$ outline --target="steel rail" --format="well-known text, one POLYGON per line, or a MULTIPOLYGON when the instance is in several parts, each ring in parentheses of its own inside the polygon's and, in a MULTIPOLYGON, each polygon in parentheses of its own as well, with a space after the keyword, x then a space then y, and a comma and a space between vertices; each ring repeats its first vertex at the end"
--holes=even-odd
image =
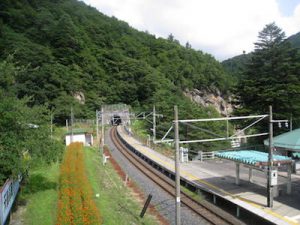
MULTIPOLYGON (((175 196, 175 182, 162 173, 157 170, 127 148, 118 137, 116 127, 111 129, 110 136, 112 141, 119 151, 137 168, 141 171, 158 185, 172 196, 175 196)), ((183 204, 209 222, 216 225, 222 224, 223 225, 230 224, 235 225, 240 224, 238 225, 245 224, 233 216, 214 205, 205 200, 200 201, 196 201, 181 191, 181 195, 182 197, 181 201, 183 204)))

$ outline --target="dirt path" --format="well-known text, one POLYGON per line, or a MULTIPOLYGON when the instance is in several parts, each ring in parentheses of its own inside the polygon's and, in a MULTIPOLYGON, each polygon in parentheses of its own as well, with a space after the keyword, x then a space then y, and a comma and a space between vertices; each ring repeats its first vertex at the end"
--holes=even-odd
POLYGON ((22 205, 23 206, 18 206, 16 211, 12 213, 9 225, 24 225, 24 215, 26 210, 26 206, 22 205))

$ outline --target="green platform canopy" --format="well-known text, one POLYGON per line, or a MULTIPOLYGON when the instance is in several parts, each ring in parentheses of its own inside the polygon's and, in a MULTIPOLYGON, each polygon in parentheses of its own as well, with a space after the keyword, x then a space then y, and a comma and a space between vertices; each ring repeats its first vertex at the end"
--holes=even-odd
MULTIPOLYGON (((273 143, 274 147, 283 148, 294 151, 300 151, 300 129, 296 129, 289 132, 284 133, 273 138, 273 143)), ((269 139, 265 139, 267 140, 264 140, 264 145, 268 146, 269 144, 269 139)))
MULTIPOLYGON (((251 150, 240 150, 238 151, 221 151, 216 153, 215 156, 226 159, 234 161, 240 163, 256 166, 262 166, 267 165, 268 161, 268 153, 264 152, 257 151, 251 150)), ((274 165, 291 163, 291 158, 285 156, 277 155, 273 155, 273 161, 274 165)))

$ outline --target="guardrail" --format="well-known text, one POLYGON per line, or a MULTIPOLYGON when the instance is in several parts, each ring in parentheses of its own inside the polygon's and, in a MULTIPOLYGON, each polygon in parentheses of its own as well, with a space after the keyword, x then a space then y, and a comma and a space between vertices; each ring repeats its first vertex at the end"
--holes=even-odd
POLYGON ((5 182, 5 183, 0 189, 0 224, 3 225, 6 223, 16 197, 19 190, 21 178, 21 176, 19 176, 19 178, 15 180, 9 179, 5 182))

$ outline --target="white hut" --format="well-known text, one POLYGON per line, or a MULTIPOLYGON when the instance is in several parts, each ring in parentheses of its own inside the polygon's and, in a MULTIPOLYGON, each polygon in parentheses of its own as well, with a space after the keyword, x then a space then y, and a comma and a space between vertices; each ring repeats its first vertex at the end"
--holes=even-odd
POLYGON ((65 142, 67 147, 70 143, 76 142, 80 142, 83 143, 84 146, 92 146, 93 144, 93 137, 92 133, 91 133, 84 129, 73 129, 72 131, 68 131, 65 136, 65 142))

